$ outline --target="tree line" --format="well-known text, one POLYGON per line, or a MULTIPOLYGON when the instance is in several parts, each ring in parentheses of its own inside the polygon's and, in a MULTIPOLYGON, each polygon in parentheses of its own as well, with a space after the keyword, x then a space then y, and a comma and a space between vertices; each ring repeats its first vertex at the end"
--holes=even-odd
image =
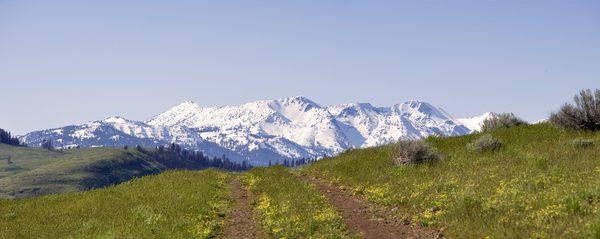
MULTIPOLYGON (((135 149, 152 157, 161 163, 171 168, 178 168, 199 169, 212 167, 232 171, 243 171, 248 170, 254 167, 244 160, 240 163, 240 162, 231 161, 225 154, 220 157, 209 157, 205 155, 200 151, 194 151, 183 148, 180 144, 172 143, 166 146, 159 146, 153 149, 146 149, 139 145, 135 147, 135 149)), ((316 159, 299 158, 301 159, 286 159, 279 163, 276 163, 288 167, 295 167, 305 165, 318 160, 316 159)), ((269 167, 274 164, 269 160, 269 167)), ((123 148, 128 150, 128 145, 123 148)))
MULTIPOLYGON (((282 163, 278 163, 286 167, 296 167, 304 165, 309 164, 316 161, 318 159, 314 158, 301 158, 297 159, 284 159, 282 163)), ((268 166, 272 166, 274 164, 270 160, 268 166)))
MULTIPOLYGON (((158 161, 162 164, 170 168, 198 169, 209 168, 217 168, 232 171, 244 171, 252 168, 252 166, 245 160, 240 163, 232 161, 224 155, 220 157, 209 157, 198 151, 194 151, 186 149, 175 143, 171 143, 170 145, 164 146, 163 145, 150 149, 144 148, 139 145, 135 147, 136 150, 150 156, 158 161)), ((123 148, 128 150, 128 145, 123 148)))
POLYGON ((0 143, 16 146, 25 146, 25 145, 21 143, 17 137, 13 137, 10 132, 0 128, 0 143))

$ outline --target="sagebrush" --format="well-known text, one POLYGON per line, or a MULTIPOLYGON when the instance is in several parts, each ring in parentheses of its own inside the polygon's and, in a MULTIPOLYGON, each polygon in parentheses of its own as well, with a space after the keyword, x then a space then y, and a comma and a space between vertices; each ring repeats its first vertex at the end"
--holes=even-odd
POLYGON ((488 134, 483 135, 483 136, 468 144, 467 143, 467 148, 472 151, 479 152, 479 153, 484 152, 488 152, 498 150, 501 146, 502 145, 501 141, 495 138, 488 134))
POLYGON ((425 162, 433 162, 438 160, 442 157, 438 152, 427 143, 422 140, 402 140, 397 143, 396 148, 397 146, 396 154, 394 160, 395 165, 411 164, 415 164, 425 162))
POLYGON ((559 111, 551 114, 550 121, 555 124, 567 128, 581 130, 600 130, 600 89, 596 89, 593 93, 590 89, 580 91, 579 95, 574 95, 574 100, 575 104, 567 103, 562 106, 559 111))
POLYGON ((525 125, 529 124, 527 122, 514 115, 513 113, 502 113, 486 119, 482 122, 481 132, 482 131, 483 132, 506 128, 510 128, 516 126, 525 125))

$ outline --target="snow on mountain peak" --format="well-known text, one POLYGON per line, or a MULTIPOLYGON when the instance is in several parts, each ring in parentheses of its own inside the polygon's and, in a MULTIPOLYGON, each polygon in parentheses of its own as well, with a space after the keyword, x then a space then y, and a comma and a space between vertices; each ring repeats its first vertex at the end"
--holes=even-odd
POLYGON ((310 99, 304 96, 300 96, 302 95, 299 96, 283 98, 277 100, 275 100, 283 103, 296 104, 310 105, 319 106, 319 105, 310 99))
POLYGON ((172 126, 184 121, 188 118, 193 117, 196 115, 201 113, 203 109, 201 106, 191 101, 185 101, 163 113, 159 115, 155 116, 150 120, 146 122, 151 125, 158 126, 172 126))
POLYGON ((395 141, 401 138, 417 139, 431 135, 459 135, 469 133, 468 129, 457 123, 443 110, 425 102, 413 100, 387 107, 375 107, 367 103, 360 103, 339 105, 329 107, 329 111, 344 125, 345 133, 351 144, 355 147, 360 147, 373 146, 395 141))
POLYGON ((439 119, 453 118, 442 109, 434 106, 426 102, 420 101, 411 100, 404 103, 395 105, 391 108, 398 113, 413 114, 422 115, 430 117, 435 117, 439 119))
POLYGON ((126 123, 130 121, 120 116, 111 116, 102 121, 102 122, 113 123, 126 123))
POLYGON ((66 143, 86 146, 93 145, 103 145, 112 146, 121 144, 136 145, 157 145, 173 142, 179 143, 190 149, 200 150, 211 156, 220 156, 224 154, 233 159, 241 160, 245 159, 256 165, 264 165, 271 161, 275 162, 292 158, 314 158, 326 155, 335 155, 349 148, 368 147, 393 142, 402 138, 416 139, 432 135, 455 135, 468 134, 470 130, 454 119, 442 109, 421 101, 410 101, 388 107, 376 107, 368 103, 357 103, 337 105, 324 107, 304 96, 256 101, 240 105, 216 107, 203 107, 191 101, 185 101, 145 122, 133 121, 116 116, 86 124, 65 127, 60 129, 61 135, 51 130, 33 132, 23 137, 27 143, 39 144, 44 136, 60 140, 66 143))
POLYGON ((483 114, 483 115, 465 118, 457 119, 458 123, 459 122, 472 131, 481 131, 481 128, 484 120, 491 118, 497 115, 496 113, 491 112, 487 112, 483 114))
POLYGON ((197 110, 198 108, 202 108, 200 105, 192 101, 185 101, 177 105, 170 109, 173 110, 184 111, 188 111, 197 110))

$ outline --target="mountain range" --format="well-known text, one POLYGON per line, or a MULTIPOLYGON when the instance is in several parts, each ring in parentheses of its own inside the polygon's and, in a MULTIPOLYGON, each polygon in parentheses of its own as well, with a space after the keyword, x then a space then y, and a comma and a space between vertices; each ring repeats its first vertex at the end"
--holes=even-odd
POLYGON ((462 119, 455 119, 442 109, 422 101, 410 101, 388 107, 377 107, 367 103, 357 103, 328 106, 322 106, 303 96, 299 96, 272 100, 257 101, 236 106, 204 107, 190 101, 184 102, 144 122, 117 117, 59 128, 31 132, 19 138, 30 146, 39 146, 46 139, 52 139, 56 147, 95 147, 106 146, 115 147, 140 145, 148 147, 177 143, 188 149, 201 151, 208 156, 225 156, 234 161, 246 160, 253 165, 266 165, 270 163, 279 163, 286 159, 315 158, 336 155, 348 149, 375 146, 396 141, 400 139, 418 139, 433 135, 457 136, 467 134, 480 129, 480 122, 494 114, 488 113, 477 117, 462 119))

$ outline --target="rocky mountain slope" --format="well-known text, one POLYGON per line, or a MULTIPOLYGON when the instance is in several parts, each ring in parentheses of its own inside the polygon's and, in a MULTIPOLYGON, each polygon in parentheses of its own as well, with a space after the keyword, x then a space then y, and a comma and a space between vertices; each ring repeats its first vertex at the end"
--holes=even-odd
POLYGON ((31 132, 19 138, 29 145, 40 145, 44 139, 52 139, 56 145, 61 147, 78 146, 83 147, 137 145, 154 146, 175 142, 187 148, 201 151, 210 156, 219 156, 224 155, 235 161, 246 160, 255 165, 263 165, 280 162, 285 159, 314 158, 337 154, 349 148, 359 148, 379 145, 395 141, 401 138, 414 139, 435 135, 461 135, 470 133, 474 128, 470 121, 458 121, 443 110, 425 102, 411 101, 387 107, 376 107, 366 103, 359 103, 328 106, 322 106, 305 97, 299 96, 281 99, 257 101, 237 106, 211 107, 204 107, 192 102, 184 102, 145 122, 128 120, 120 117, 111 117, 104 120, 46 130, 31 132))

